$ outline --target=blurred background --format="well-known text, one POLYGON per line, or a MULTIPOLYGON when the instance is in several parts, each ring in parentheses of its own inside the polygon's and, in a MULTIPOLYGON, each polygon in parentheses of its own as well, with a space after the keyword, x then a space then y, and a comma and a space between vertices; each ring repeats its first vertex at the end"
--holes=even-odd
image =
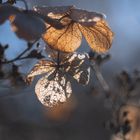
MULTIPOLYGON (((111 113, 110 109, 105 106, 104 94, 100 93, 99 92, 97 96, 95 91, 93 94, 93 89, 94 85, 99 84, 97 80, 92 77, 89 86, 82 87, 74 82, 74 92, 71 99, 65 104, 61 107, 54 109, 49 109, 43 106, 37 99, 34 93, 34 88, 36 81, 29 87, 25 86, 24 88, 13 88, 9 86, 8 87, 0 85, 0 139, 5 140, 26 140, 24 139, 37 140, 39 139, 44 140, 87 140, 109 140, 110 135, 110 131, 104 128, 104 122, 110 119, 111 113)), ((140 49, 140 30, 139 26, 140 22, 140 1, 136 0, 135 1, 131 0, 85 0, 63 0, 59 1, 53 0, 28 0, 27 3, 31 9, 35 5, 45 5, 49 6, 66 5, 76 5, 76 7, 88 10, 93 11, 104 13, 107 17, 107 21, 115 35, 114 38, 112 47, 109 51, 110 56, 111 54, 111 59, 102 65, 101 69, 104 77, 111 87, 115 76, 123 70, 131 72, 135 69, 139 69, 140 49)), ((9 44, 10 46, 6 52, 6 56, 9 60, 13 58, 19 53, 27 46, 25 41, 18 39, 15 34, 11 31, 10 26, 8 21, 0 27, 0 43, 3 45, 9 44)), ((21 66, 21 71, 25 73, 29 71, 36 62, 29 61, 24 63, 27 65, 21 66)), ((79 51, 89 51, 88 45, 83 40, 82 46, 79 51)), ((24 6, 19 2, 15 5, 20 6, 24 6)))

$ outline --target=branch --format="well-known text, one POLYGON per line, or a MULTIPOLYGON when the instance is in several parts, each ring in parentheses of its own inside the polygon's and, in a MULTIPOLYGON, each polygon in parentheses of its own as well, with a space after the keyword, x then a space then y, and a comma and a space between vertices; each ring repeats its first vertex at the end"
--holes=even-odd
POLYGON ((92 62, 91 65, 92 70, 95 71, 95 74, 102 87, 105 92, 107 97, 111 96, 110 95, 110 90, 109 86, 103 77, 99 69, 99 66, 96 64, 92 62))
POLYGON ((32 44, 28 44, 28 47, 21 53, 15 58, 11 60, 9 60, 1 61, 1 64, 6 64, 14 62, 19 60, 26 59, 28 58, 26 57, 22 57, 23 55, 31 49, 34 44, 33 42, 32 44))

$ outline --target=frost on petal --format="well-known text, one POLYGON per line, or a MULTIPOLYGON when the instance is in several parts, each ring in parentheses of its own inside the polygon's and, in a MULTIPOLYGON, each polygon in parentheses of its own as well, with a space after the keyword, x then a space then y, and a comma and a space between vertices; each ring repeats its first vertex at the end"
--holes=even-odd
POLYGON ((65 79, 67 78, 61 73, 53 73, 51 74, 47 73, 49 74, 39 80, 36 85, 35 87, 35 91, 38 98, 41 103, 46 106, 51 107, 52 107, 59 104, 59 103, 63 103, 66 102, 67 98, 69 98, 72 92, 71 83, 65 79), (53 77, 54 78, 49 78, 49 77, 53 77), (55 76, 52 76, 53 75, 55 76))
POLYGON ((39 7, 41 6, 35 6, 34 5, 33 10, 39 13, 40 14, 44 15, 45 16, 49 16, 51 18, 55 19, 59 19, 67 14, 73 7, 74 6, 59 6, 49 7, 45 6, 39 7))
POLYGON ((70 15, 70 16, 72 19, 74 21, 81 24, 81 25, 88 26, 92 26, 96 24, 96 22, 102 20, 104 17, 104 15, 100 13, 94 12, 90 12, 85 10, 79 9, 72 9, 70 15))

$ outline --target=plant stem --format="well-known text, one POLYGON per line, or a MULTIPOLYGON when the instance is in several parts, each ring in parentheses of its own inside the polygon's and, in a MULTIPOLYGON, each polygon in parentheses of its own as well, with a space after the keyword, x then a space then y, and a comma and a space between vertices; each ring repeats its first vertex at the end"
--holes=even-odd
POLYGON ((99 69, 99 66, 93 62, 92 61, 91 66, 92 70, 95 71, 95 74, 103 89, 107 95, 107 97, 110 91, 109 85, 107 83, 103 77, 99 69))
POLYGON ((10 63, 23 59, 27 59, 27 57, 22 57, 23 55, 31 49, 34 43, 29 47, 29 46, 21 53, 16 57, 14 59, 10 60, 6 60, 1 62, 1 64, 6 64, 10 63))

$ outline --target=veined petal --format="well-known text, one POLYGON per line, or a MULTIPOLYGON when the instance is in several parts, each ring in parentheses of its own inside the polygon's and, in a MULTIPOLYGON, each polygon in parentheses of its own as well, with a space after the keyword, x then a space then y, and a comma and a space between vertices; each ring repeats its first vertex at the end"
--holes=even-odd
POLYGON ((26 83, 31 83, 33 80, 34 76, 40 75, 48 72, 51 71, 53 72, 55 70, 54 66, 53 68, 54 63, 48 60, 40 60, 38 64, 36 64, 27 76, 26 81, 28 82, 26 83))
POLYGON ((60 30, 56 29, 52 27, 51 26, 43 36, 44 41, 52 48, 56 50, 58 50, 64 52, 73 52, 78 48, 79 48, 81 44, 82 36, 81 32, 76 24, 69 24, 71 25, 67 26, 64 28, 60 30))
POLYGON ((103 20, 102 20, 98 22, 94 25, 90 27, 83 26, 79 24, 79 27, 82 33, 89 45, 95 52, 102 53, 106 52, 111 46, 112 44, 113 37, 113 33, 109 27, 108 27, 107 23, 103 20))
POLYGON ((41 103, 46 106, 51 107, 56 106, 57 104, 66 102, 67 98, 69 98, 72 92, 71 84, 70 81, 67 81, 65 75, 64 77, 63 73, 56 73, 55 72, 55 76, 52 76, 54 73, 51 74, 51 77, 55 77, 52 79, 49 78, 50 74, 51 73, 48 73, 45 77, 41 78, 37 83, 35 87, 35 91, 38 98, 41 103))

